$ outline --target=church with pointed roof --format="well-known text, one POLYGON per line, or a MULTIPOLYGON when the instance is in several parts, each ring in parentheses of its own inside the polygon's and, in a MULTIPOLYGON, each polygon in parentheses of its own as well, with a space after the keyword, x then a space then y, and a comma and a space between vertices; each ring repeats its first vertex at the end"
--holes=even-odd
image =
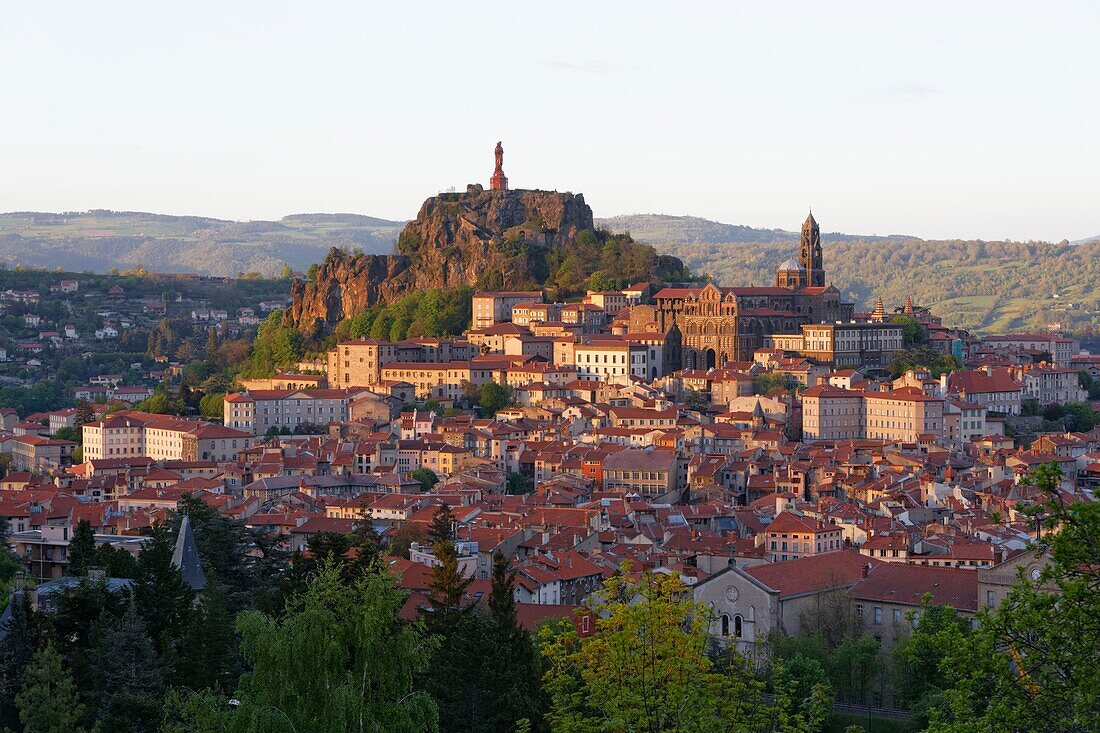
POLYGON ((811 212, 802 226, 797 260, 792 257, 777 267, 775 286, 721 287, 712 284, 689 288, 665 288, 655 294, 655 315, 661 332, 678 331, 681 343, 682 367, 686 369, 719 368, 729 363, 751 361, 755 351, 765 345, 765 337, 772 334, 798 334, 803 324, 826 323, 851 320, 854 310, 853 304, 842 302, 839 290, 826 282, 819 226, 811 212))

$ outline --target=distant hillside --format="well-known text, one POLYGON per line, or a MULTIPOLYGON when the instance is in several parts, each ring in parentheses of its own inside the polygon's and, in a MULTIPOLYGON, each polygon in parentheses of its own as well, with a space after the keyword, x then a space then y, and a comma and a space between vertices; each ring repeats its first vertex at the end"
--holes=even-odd
POLYGON ((225 276, 251 271, 274 276, 286 265, 296 270, 305 270, 311 264, 321 261, 332 246, 369 253, 389 253, 404 223, 354 214, 296 214, 277 221, 238 222, 202 217, 96 210, 85 212, 50 213, 18 212, 0 214, 0 261, 10 267, 17 265, 102 273, 114 268, 124 269, 140 266, 163 272, 189 272, 225 276))
MULTIPOLYGON (((944 317, 945 323, 987 332, 1056 327, 1085 334, 1100 331, 1100 292, 1093 285, 1100 280, 1100 240, 1071 244, 964 241, 929 241, 899 236, 883 237, 825 234, 825 265, 831 282, 860 308, 870 309, 880 295, 889 309, 902 305, 907 295, 944 317)), ((691 217, 635 215, 597 221, 613 231, 630 231, 636 240, 653 245, 658 251, 679 257, 692 271, 708 275, 724 285, 773 283, 776 265, 796 253, 797 233, 728 225, 691 217)))
MULTIPOLYGON (((653 214, 634 214, 618 216, 596 220, 597 225, 615 232, 630 232, 636 241, 652 244, 736 243, 781 242, 798 241, 799 233, 780 229, 760 229, 746 226, 726 224, 697 217, 653 214)), ((826 242, 863 241, 911 241, 919 238, 905 235, 873 236, 854 235, 834 232, 823 232, 822 237, 826 242)))

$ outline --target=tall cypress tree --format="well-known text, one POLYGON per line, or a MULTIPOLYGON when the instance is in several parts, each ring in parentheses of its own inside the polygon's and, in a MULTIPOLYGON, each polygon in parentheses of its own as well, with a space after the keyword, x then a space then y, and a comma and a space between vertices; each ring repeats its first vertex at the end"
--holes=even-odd
POLYGON ((101 635, 95 649, 93 666, 96 685, 95 733, 121 731, 129 733, 154 733, 159 726, 164 689, 160 666, 153 646, 135 604, 131 603, 123 617, 110 625, 101 635))
POLYGON ((441 541, 451 541, 455 539, 455 532, 456 518, 448 504, 442 504, 433 516, 432 522, 429 528, 429 539, 434 543, 441 541))
POLYGON ((0 629, 0 729, 17 729, 19 720, 18 711, 15 702, 16 695, 23 688, 28 667, 34 656, 38 638, 38 629, 29 599, 25 594, 18 593, 11 598, 11 614, 0 629))
POLYGON ((96 555, 96 548, 93 530, 88 520, 82 518, 75 527, 67 551, 69 563, 68 570, 69 575, 79 576, 86 574, 88 566, 94 564, 96 555))
POLYGON ((432 569, 429 585, 429 594, 439 611, 465 610, 467 606, 464 600, 465 591, 472 581, 472 577, 466 579, 460 571, 456 549, 453 542, 442 540, 436 542, 433 549, 434 554, 439 564, 432 569))
POLYGON ((164 527, 159 525, 153 529, 152 538, 140 555, 138 563, 138 577, 134 587, 134 595, 138 610, 154 643, 164 668, 174 671, 177 647, 193 611, 194 593, 184 580, 179 570, 172 563, 173 546, 164 527))

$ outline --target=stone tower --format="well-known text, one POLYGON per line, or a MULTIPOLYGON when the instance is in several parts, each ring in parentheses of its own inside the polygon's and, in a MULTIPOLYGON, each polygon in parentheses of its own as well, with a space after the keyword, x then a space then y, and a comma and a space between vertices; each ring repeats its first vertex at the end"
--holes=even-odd
POLYGON ((502 144, 499 140, 495 149, 495 170, 490 181, 490 190, 508 190, 508 180, 504 173, 502 168, 503 162, 503 149, 502 144))
POLYGON ((814 218, 811 211, 804 223, 801 230, 801 238, 799 259, 806 273, 806 286, 825 286, 825 272, 823 266, 823 259, 821 246, 819 225, 814 218))

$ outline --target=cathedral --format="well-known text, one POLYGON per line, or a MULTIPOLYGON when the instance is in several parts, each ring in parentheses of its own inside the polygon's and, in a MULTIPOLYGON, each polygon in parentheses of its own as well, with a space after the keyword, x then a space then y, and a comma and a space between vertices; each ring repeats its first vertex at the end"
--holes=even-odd
POLYGON ((850 320, 853 316, 854 304, 841 302, 840 293, 834 286, 826 284, 819 227, 811 212, 802 226, 798 260, 788 259, 778 267, 774 286, 720 287, 710 284, 702 287, 682 288, 665 288, 655 294, 654 318, 662 334, 676 329, 680 334, 682 369, 710 369, 734 362, 752 361, 755 350, 763 347, 765 336, 772 334, 799 334, 802 325, 850 320))

